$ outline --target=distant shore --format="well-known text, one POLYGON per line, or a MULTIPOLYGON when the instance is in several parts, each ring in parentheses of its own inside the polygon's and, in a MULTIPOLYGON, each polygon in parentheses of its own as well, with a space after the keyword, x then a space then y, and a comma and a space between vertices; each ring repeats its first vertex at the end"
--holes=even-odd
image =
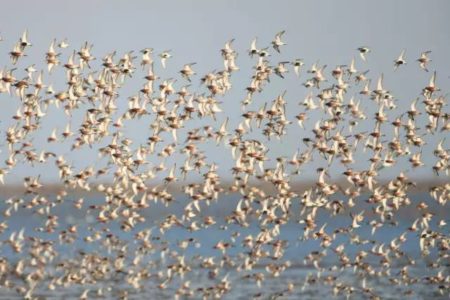
MULTIPOLYGON (((66 190, 69 194, 84 195, 95 194, 99 193, 96 188, 101 184, 108 186, 113 185, 113 182, 93 182, 91 185, 91 190, 89 191, 80 188, 74 189, 66 189, 63 184, 55 183, 47 183, 43 182, 42 187, 38 189, 39 194, 46 195, 51 195, 66 190)), ((413 193, 428 192, 431 187, 447 184, 450 184, 450 180, 446 177, 441 179, 426 180, 408 179, 413 182, 414 182, 415 186, 411 186, 408 191, 413 193)), ((0 197, 9 197, 23 194, 26 190, 24 186, 20 184, 8 184, 4 185, 0 185, 0 197)), ((302 182, 296 182, 290 183, 291 190, 295 192, 304 190, 312 187, 316 184, 314 180, 307 180, 302 182)), ((248 184, 251 186, 257 187, 268 193, 276 193, 275 187, 269 183, 265 182, 259 182, 255 181, 248 184)), ((192 182, 180 183, 175 183, 168 184, 167 189, 169 193, 176 194, 182 194, 182 187, 192 182)), ((329 184, 336 184, 343 188, 351 187, 352 185, 346 179, 339 179, 341 180, 328 181, 329 184)), ((224 181, 220 185, 227 193, 232 184, 230 181, 224 181)), ((377 181, 377 186, 385 185, 389 183, 389 180, 377 181)), ((154 184, 150 184, 146 187, 150 189, 157 186, 162 187, 164 183, 158 185, 154 184)))

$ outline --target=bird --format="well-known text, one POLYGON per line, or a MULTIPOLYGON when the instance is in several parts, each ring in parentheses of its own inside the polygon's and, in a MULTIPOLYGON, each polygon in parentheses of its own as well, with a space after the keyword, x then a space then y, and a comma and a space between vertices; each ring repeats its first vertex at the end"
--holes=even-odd
POLYGON ((275 35, 275 39, 272 41, 272 45, 275 50, 279 53, 280 53, 280 47, 286 45, 281 39, 284 34, 285 34, 285 30, 279 32, 275 35))
POLYGON ((394 62, 394 70, 397 70, 401 65, 405 65, 406 64, 405 55, 405 50, 402 50, 402 51, 399 56, 394 62))
POLYGON ((28 30, 25 30, 22 35, 19 41, 20 47, 23 51, 26 47, 28 47, 32 45, 28 40, 28 30))
POLYGON ((167 59, 171 58, 173 56, 170 54, 170 50, 167 50, 163 51, 163 52, 159 54, 159 56, 161 59, 161 63, 164 69, 165 67, 166 69, 166 63, 167 59))
POLYGON ((428 72, 427 65, 432 60, 427 56, 432 52, 428 50, 429 51, 426 51, 422 52, 420 56, 417 60, 419 63, 420 68, 428 72))
POLYGON ((360 46, 362 47, 358 47, 357 49, 359 53, 362 60, 365 61, 366 61, 366 55, 371 52, 371 49, 366 46, 360 46))
POLYGON ((66 39, 62 40, 62 41, 58 43, 58 47, 64 49, 69 47, 69 45, 67 41, 67 39, 66 39))
POLYGON ((297 76, 300 76, 300 70, 301 68, 304 64, 303 60, 299 59, 295 59, 292 63, 293 67, 294 65, 294 70, 297 76))
POLYGON ((256 39, 255 37, 251 43, 250 49, 248 51, 249 56, 252 57, 256 55, 259 55, 260 50, 258 49, 256 45, 257 41, 257 37, 256 39))
MULTIPOLYGON (((217 52, 217 64, 205 71, 184 60, 178 70, 165 69, 171 49, 158 54, 163 68, 153 63, 154 49, 130 50, 120 55, 119 49, 111 49, 100 59, 94 54, 91 40, 72 50, 67 41, 33 39, 33 52, 43 50, 44 65, 30 55, 28 30, 23 31, 0 72, 0 96, 6 102, 0 122, 0 181, 2 198, 0 228, 0 283, 6 296, 31 299, 58 291, 62 296, 79 295, 80 299, 117 296, 122 299, 141 295, 146 286, 156 286, 163 297, 186 298, 232 298, 239 294, 245 298, 298 298, 305 294, 329 296, 380 299, 394 290, 400 297, 417 296, 417 289, 427 298, 449 294, 447 267, 449 243, 447 210, 449 196, 450 152, 446 135, 450 127, 445 81, 440 70, 433 70, 425 83, 416 72, 428 71, 430 50, 423 52, 417 61, 421 69, 407 69, 408 86, 393 86, 392 69, 374 68, 369 63, 361 71, 349 52, 351 63, 318 59, 303 72, 307 58, 288 57, 287 50, 279 60, 271 52, 294 46, 284 41, 285 30, 277 33, 272 43, 258 48, 256 37, 240 57, 241 42, 230 37, 217 52)), ((406 63, 407 48, 394 62, 394 71, 406 63)), ((357 50, 364 61, 371 49, 360 46, 357 50)))
POLYGON ((192 76, 196 74, 191 67, 197 63, 189 63, 184 65, 182 70, 180 72, 182 77, 189 81, 190 83, 191 79, 191 75, 192 76))
POLYGON ((142 50, 141 49, 142 56, 141 65, 144 67, 148 65, 150 65, 154 62, 153 61, 151 57, 151 55, 153 52, 153 48, 146 48, 142 50))

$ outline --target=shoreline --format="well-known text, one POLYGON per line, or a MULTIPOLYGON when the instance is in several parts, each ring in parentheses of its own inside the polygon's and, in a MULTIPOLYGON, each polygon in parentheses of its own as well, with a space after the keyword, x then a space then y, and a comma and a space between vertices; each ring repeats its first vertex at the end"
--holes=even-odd
MULTIPOLYGON (((102 184, 110 187, 114 182, 104 182, 95 182, 91 183, 91 190, 89 191, 80 188, 72 189, 66 189, 63 184, 53 183, 42 183, 42 187, 38 189, 40 195, 52 195, 65 190, 70 194, 80 195, 103 194, 95 189, 102 184)), ((444 178, 441 180, 434 180, 418 181, 413 179, 409 179, 416 184, 407 190, 412 193, 419 193, 428 192, 430 188, 437 186, 441 186, 446 184, 450 184, 450 180, 444 178)), ((0 185, 0 196, 7 197, 24 194, 26 190, 24 186, 20 184, 9 184, 5 185, 0 185)), ((295 182, 290 184, 292 192, 304 190, 313 187, 317 181, 311 180, 301 182, 295 182)), ((201 184, 201 182, 187 182, 183 184, 177 183, 172 183, 167 186, 167 191, 173 194, 183 194, 182 187, 189 184, 201 184)), ((266 182, 261 183, 257 182, 249 182, 249 186, 257 187, 268 193, 276 193, 274 186, 266 182)), ((332 181, 331 179, 327 184, 335 184, 343 188, 347 188, 352 186, 348 181, 343 179, 332 181)), ((229 189, 232 184, 230 181, 225 181, 219 185, 225 190, 225 193, 229 193, 229 189)), ((377 186, 387 185, 390 180, 377 181, 377 186)), ((147 188, 161 187, 165 184, 149 184, 147 188)), ((366 189, 367 192, 370 192, 366 189)))

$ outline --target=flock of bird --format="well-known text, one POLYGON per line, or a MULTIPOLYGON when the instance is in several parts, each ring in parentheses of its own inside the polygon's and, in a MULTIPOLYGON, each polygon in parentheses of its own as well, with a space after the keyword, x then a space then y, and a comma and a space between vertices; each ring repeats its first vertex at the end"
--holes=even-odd
MULTIPOLYGON (((78 50, 70 51, 68 41, 53 41, 42 58, 48 68, 40 70, 34 65, 22 68, 33 45, 26 30, 10 52, 10 66, 0 70, 0 101, 17 101, 17 109, 9 119, 0 121, 1 150, 7 158, 0 166, 0 190, 6 187, 18 164, 43 173, 56 169, 59 177, 58 191, 50 195, 40 177, 28 174, 23 179, 24 190, 3 201, 4 209, 0 225, 0 286, 27 299, 34 299, 39 291, 63 291, 72 287, 81 287, 80 300, 106 295, 108 283, 120 282, 127 287, 115 294, 122 299, 153 282, 156 289, 172 289, 175 298, 222 298, 244 280, 262 289, 251 297, 284 297, 312 286, 327 286, 334 295, 380 299, 380 290, 371 286, 371 279, 383 279, 400 289, 403 297, 414 295, 414 286, 421 285, 447 298, 450 294, 448 208, 450 185, 448 181, 450 152, 445 145, 450 126, 446 96, 436 84, 438 76, 431 66, 432 53, 426 50, 415 60, 408 61, 405 50, 393 61, 392 68, 399 72, 406 68, 429 73, 429 81, 420 86, 421 92, 413 102, 398 98, 386 87, 382 73, 372 81, 364 67, 373 50, 365 46, 354 49, 355 60, 330 70, 317 62, 308 68, 302 59, 275 61, 285 49, 284 31, 277 34, 271 43, 262 48, 255 38, 247 53, 254 66, 242 100, 230 99, 238 109, 228 116, 223 116, 222 103, 233 86, 233 75, 240 71, 238 56, 230 39, 220 51, 224 67, 199 76, 195 63, 184 64, 174 78, 161 78, 162 71, 170 66, 173 53, 149 48, 120 55, 115 51, 99 58, 92 55, 93 46, 86 41, 78 50), (296 261, 286 258, 284 253, 309 241, 316 241, 317 248, 297 260, 313 271, 301 281, 288 281, 275 292, 264 289, 265 283, 296 266, 296 261), (270 88, 271 80, 281 80, 293 75, 308 93, 293 117, 286 108, 288 93, 282 92, 274 99, 262 99, 263 91, 270 88), (416 184, 407 174, 419 168, 428 168, 441 181, 429 187, 429 198, 413 199, 416 184), (377 231, 399 226, 400 211, 413 210, 416 216, 408 228, 387 242, 377 240, 377 231), (300 146, 289 156, 271 157, 270 141, 286 139, 288 131, 294 132, 300 146), (57 211, 63 204, 94 218, 90 223, 65 224, 57 211), (22 211, 33 215, 42 224, 32 230, 9 230, 9 225, 22 211), (214 240, 216 230, 228 237, 215 240, 208 255, 186 255, 188 250, 195 252, 204 245, 191 236, 198 231, 214 240), (80 168, 70 162, 76 153, 88 149, 106 163, 80 168), (64 111, 68 124, 59 124, 41 141, 42 123, 56 111, 64 111), (162 215, 156 224, 146 214, 160 204, 170 208, 177 203, 183 207, 182 212, 162 215), (232 196, 238 198, 233 208, 224 217, 206 213, 232 196), (137 145, 126 133, 127 123, 137 122, 146 142, 137 145), (124 95, 121 90, 131 79, 142 77, 142 88, 131 95, 124 95), (298 231, 298 245, 287 242, 283 233, 284 226, 295 226, 298 231), (173 229, 183 231, 188 238, 171 243, 164 237, 173 229), (411 271, 419 261, 425 261, 427 276, 415 276, 411 271), (51 77, 58 72, 65 75, 65 85, 54 89, 51 77), (332 181, 329 172, 343 167, 344 182, 332 181), (337 275, 346 270, 354 274, 355 282, 347 282, 337 275), (425 146, 428 135, 440 138, 429 152, 425 146), (307 176, 318 178, 309 187, 296 186, 307 176), (56 143, 70 145, 69 153, 54 151, 56 143), (79 191, 95 193, 94 200, 76 196, 79 191), (233 157, 233 166, 220 164, 220 157, 233 157), (216 153, 211 157, 203 148, 208 144, 214 145, 216 153), (335 218, 341 218, 343 226, 333 228, 328 225, 335 218), (207 279, 196 283, 194 272, 206 273, 207 279), (320 164, 316 173, 306 174, 313 161, 320 164), (244 236, 241 232, 255 224, 259 230, 244 236), (226 171, 231 181, 225 183, 218 170, 226 171), (423 155, 435 162, 432 166, 422 163, 423 155), (64 253, 62 246, 77 247, 76 251, 64 253), (321 116, 314 125, 309 122, 312 114, 321 116), (417 259, 412 256, 409 246, 421 254, 417 259), (380 179, 380 173, 392 175, 386 182, 380 179), (131 240, 124 240, 123 234, 132 235, 131 240), (346 252, 352 247, 356 249, 354 255, 346 252), (74 114, 84 116, 77 123, 74 114), (418 242, 406 247, 407 240, 418 242), (318 215, 326 216, 325 223, 318 215)), ((0 48, 8 42, 0 39, 0 48)))

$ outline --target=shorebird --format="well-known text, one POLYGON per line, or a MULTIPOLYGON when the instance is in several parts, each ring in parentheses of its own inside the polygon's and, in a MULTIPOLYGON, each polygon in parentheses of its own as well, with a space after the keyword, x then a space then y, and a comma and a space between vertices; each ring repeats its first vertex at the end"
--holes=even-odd
POLYGON ((431 63, 431 59, 429 59, 428 55, 432 52, 430 51, 424 51, 426 52, 422 52, 420 56, 417 60, 419 63, 420 68, 428 72, 427 65, 430 61, 431 63))
POLYGON ((362 60, 365 61, 366 61, 366 53, 367 55, 370 51, 371 53, 371 49, 365 46, 364 46, 357 48, 358 51, 362 60))
MULTIPOLYGON (((150 283, 167 292, 167 296, 214 298, 233 297, 233 288, 242 282, 263 289, 266 282, 281 277, 296 264, 308 266, 311 272, 299 284, 289 281, 272 292, 269 297, 297 296, 302 290, 316 286, 338 296, 380 298, 380 293, 370 279, 377 278, 399 289, 399 295, 411 295, 416 287, 425 287, 436 295, 447 295, 449 278, 445 272, 450 248, 446 214, 450 187, 448 183, 450 152, 445 134, 450 130, 450 117, 447 111, 447 94, 437 87, 438 71, 433 71, 430 79, 412 91, 422 91, 411 99, 393 93, 402 87, 390 87, 391 69, 374 75, 370 70, 357 70, 354 58, 349 64, 334 63, 330 71, 318 60, 305 73, 306 77, 295 90, 275 90, 302 73, 303 59, 292 58, 272 59, 270 46, 278 52, 285 46, 284 31, 279 31, 269 47, 258 48, 254 38, 248 51, 251 66, 240 69, 237 42, 230 38, 220 50, 218 68, 194 76, 193 63, 182 63, 182 69, 166 76, 153 62, 153 48, 144 48, 136 67, 137 56, 131 50, 118 57, 114 49, 97 60, 88 41, 77 50, 57 50, 70 48, 66 40, 59 43, 53 38, 45 54, 45 65, 22 60, 31 44, 26 30, 9 54, 12 61, 0 70, 0 95, 17 100, 6 105, 0 127, 3 139, 0 143, 0 183, 8 195, 2 203, 0 275, 0 287, 27 299, 56 290, 63 292, 78 286, 80 298, 118 296, 124 299, 150 283), (430 184, 428 197, 415 198, 414 193, 425 185, 422 175, 441 179, 430 184), (309 242, 314 246, 303 257, 291 258, 285 254, 309 242), (415 275, 409 269, 423 259, 426 276, 415 275), (417 259, 405 245, 407 241, 421 251, 417 259), (25 222, 17 228, 17 218, 25 219, 33 215, 33 226, 25 222), (343 271, 358 279, 354 282, 340 280, 343 271), (20 184, 14 189, 4 186, 17 179, 20 184), (293 241, 287 232, 292 227, 298 241, 293 241), (385 231, 404 226, 404 230, 395 230, 386 238, 385 231), (56 114, 59 122, 49 128, 49 123, 56 114), (290 77, 288 65, 293 67, 296 76, 290 77), (112 282, 118 283, 115 289, 104 287, 112 282), (46 181, 53 173, 57 184, 46 181), (242 90, 234 88, 237 81, 241 82, 242 90)), ((424 51, 418 60, 420 68, 427 71, 429 51, 424 51)), ((406 63, 405 49, 394 63, 394 70, 406 63)), ((164 69, 172 51, 164 51, 159 56, 164 69)), ((361 46, 358 51, 364 62, 371 49, 361 46)), ((261 298, 264 292, 251 293, 261 298)))
POLYGON ((258 49, 256 45, 257 39, 258 38, 254 38, 252 42, 249 50, 248 51, 248 52, 251 58, 252 57, 255 55, 259 55, 260 50, 258 49))
POLYGON ((399 56, 394 62, 394 70, 396 70, 402 65, 406 64, 405 55, 405 50, 402 50, 402 51, 399 56))
POLYGON ((272 41, 272 45, 275 50, 279 53, 280 53, 280 47, 286 45, 281 39, 282 37, 285 33, 284 29, 283 31, 277 33, 274 40, 272 41))
POLYGON ((167 50, 163 51, 163 52, 159 54, 159 56, 161 59, 161 63, 164 69, 165 67, 166 69, 166 63, 167 59, 171 58, 173 56, 170 53, 171 50, 167 50))
POLYGON ((293 67, 294 65, 294 70, 297 76, 300 76, 300 70, 301 68, 304 64, 303 60, 299 59, 295 59, 292 63, 293 67))
POLYGON ((196 74, 191 67, 197 63, 191 63, 189 64, 185 64, 183 68, 180 72, 181 76, 190 82, 191 80, 191 76, 195 75, 196 74))
POLYGON ((68 41, 67 43, 67 39, 62 40, 59 44, 58 42, 58 47, 62 48, 63 49, 68 48, 69 46, 68 41))
POLYGON ((153 48, 146 48, 140 51, 142 54, 141 64, 143 67, 143 68, 148 65, 151 65, 153 62, 153 58, 152 60, 151 55, 153 52, 153 48))

